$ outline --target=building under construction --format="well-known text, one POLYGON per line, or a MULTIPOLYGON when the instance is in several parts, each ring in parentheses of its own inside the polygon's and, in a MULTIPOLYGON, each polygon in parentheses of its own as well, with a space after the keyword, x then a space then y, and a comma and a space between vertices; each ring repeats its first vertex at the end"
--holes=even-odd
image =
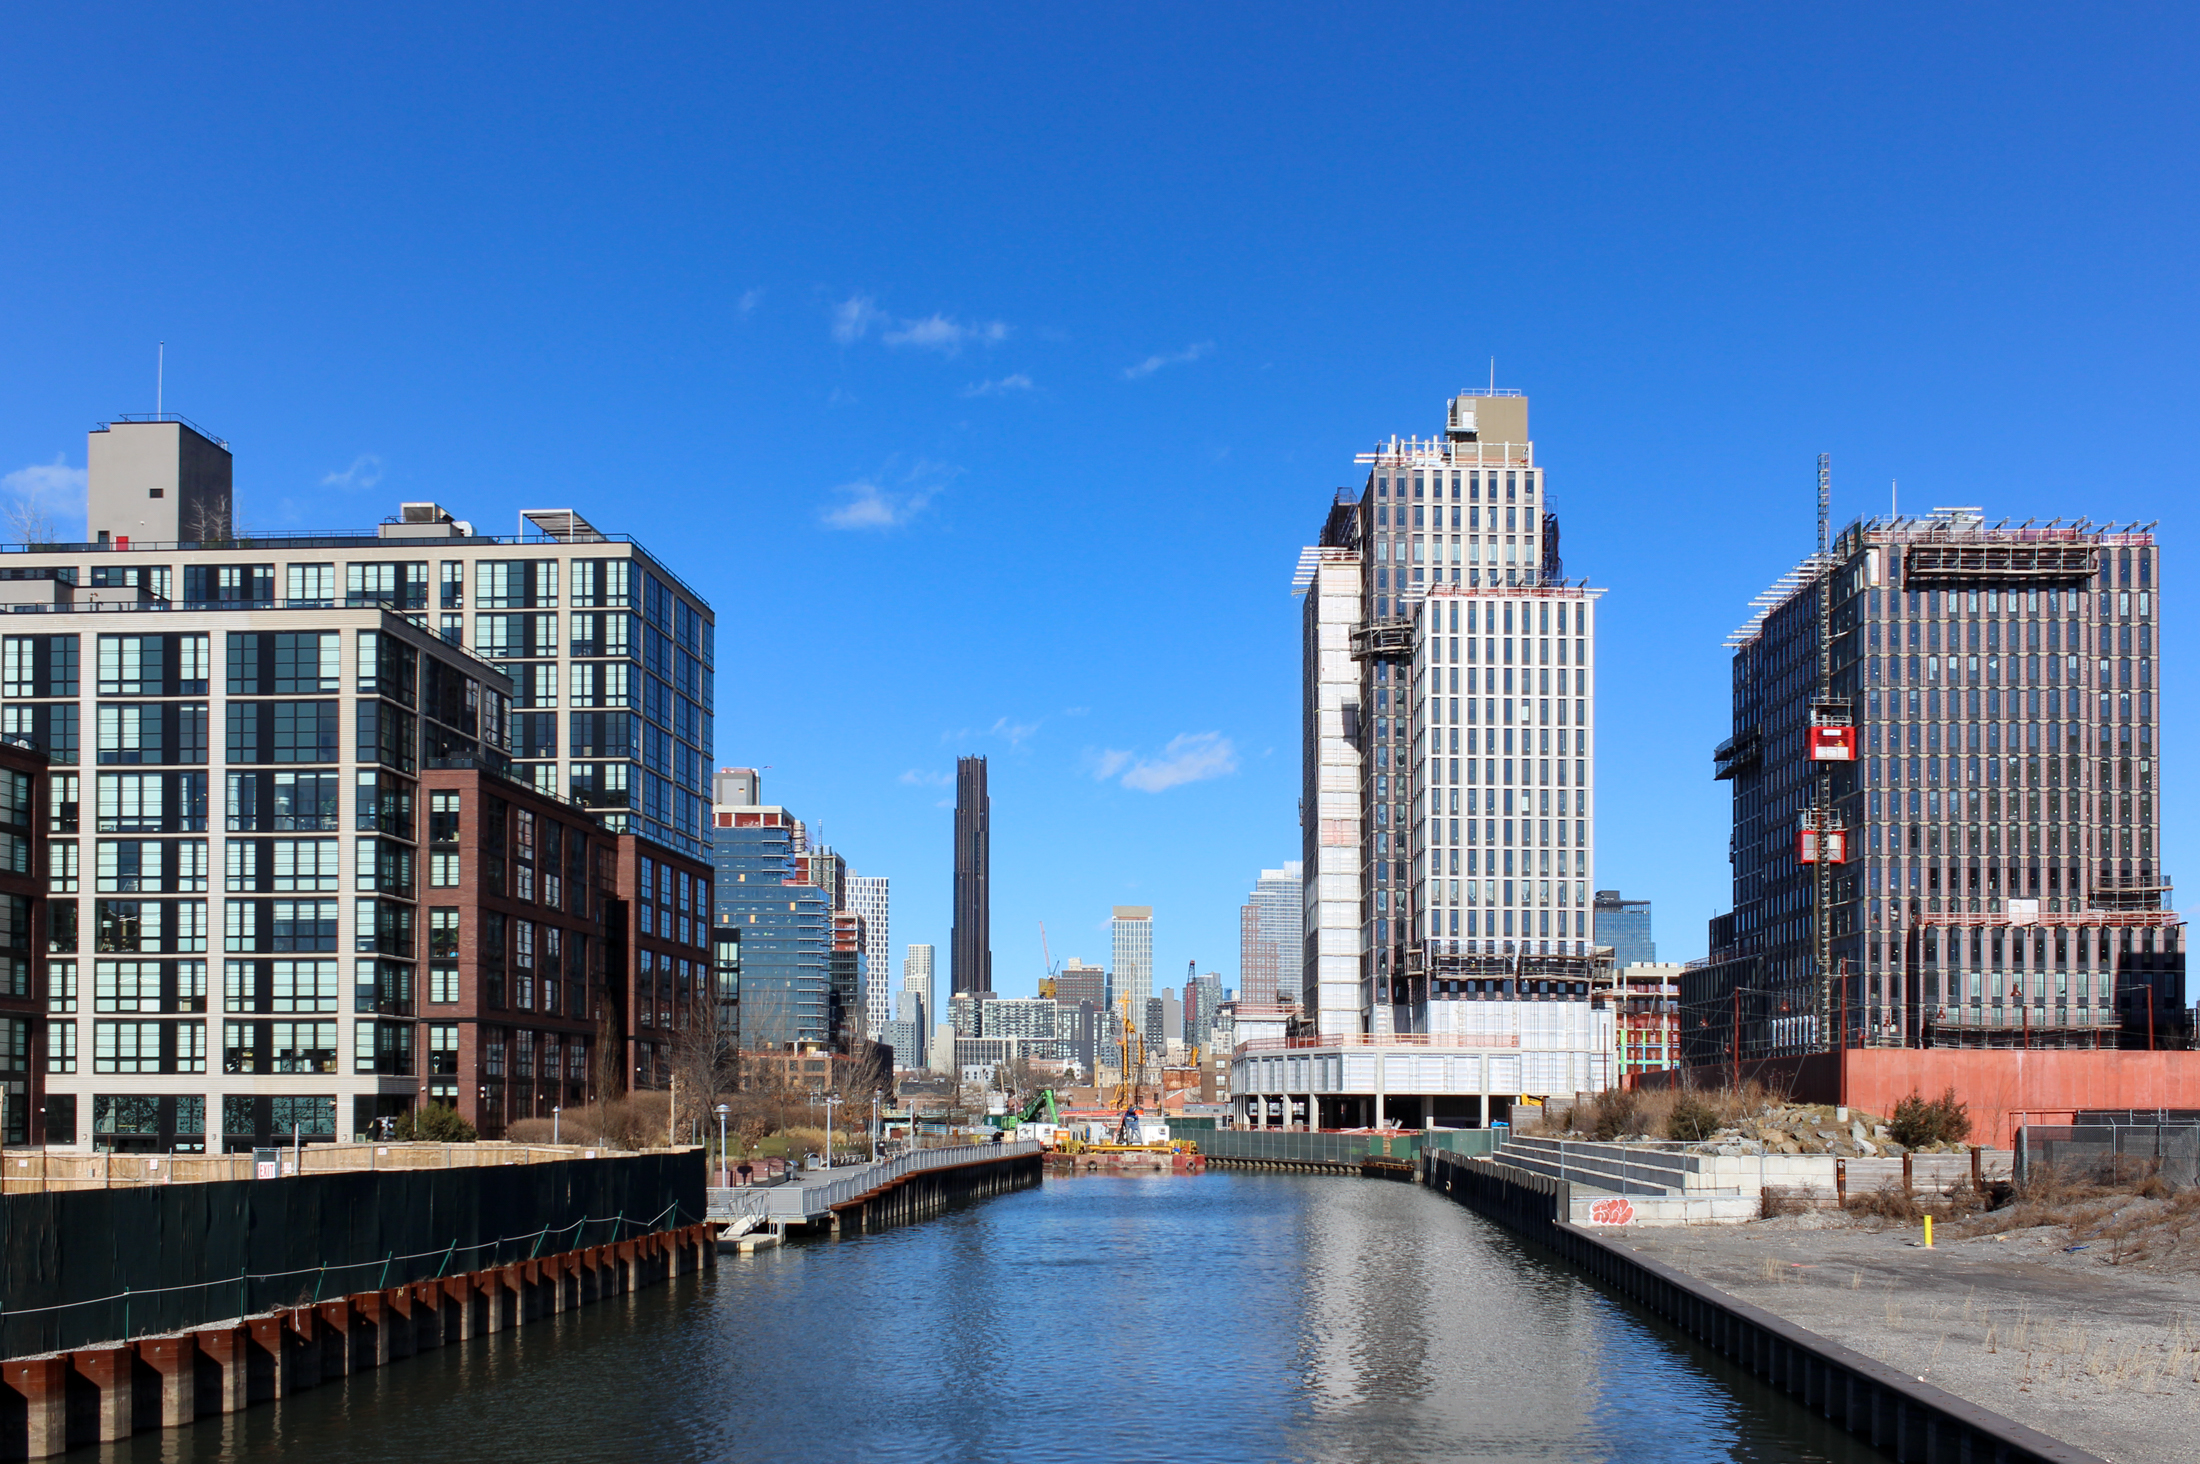
POLYGON ((1247 1121, 1256 1125, 1479 1124, 1504 1116, 1518 1099, 1600 1090, 1612 1082, 1613 1012, 1591 1000, 1592 981, 1610 954, 1594 945, 1588 923, 1595 880, 1595 654, 1598 589, 1564 579, 1548 476, 1535 457, 1526 396, 1493 388, 1452 398, 1440 437, 1391 437, 1357 459, 1366 476, 1335 498, 1293 584, 1303 603, 1302 956, 1297 985, 1272 1005, 1240 1001, 1231 1088, 1247 1121))
POLYGON ((1803 1069, 1789 1060, 1854 1051, 1874 1049, 2189 1049, 2183 933, 2160 861, 2160 556, 2150 525, 1987 522, 1975 508, 1858 521, 1829 540, 1824 519, 1826 464, 1820 460, 1821 547, 1758 599, 1754 616, 1733 635, 1733 733, 1715 752, 1715 777, 1732 783, 1733 911, 1711 921, 1710 955, 1682 977, 1682 1040, 1688 1067, 1727 1080, 1803 1069))

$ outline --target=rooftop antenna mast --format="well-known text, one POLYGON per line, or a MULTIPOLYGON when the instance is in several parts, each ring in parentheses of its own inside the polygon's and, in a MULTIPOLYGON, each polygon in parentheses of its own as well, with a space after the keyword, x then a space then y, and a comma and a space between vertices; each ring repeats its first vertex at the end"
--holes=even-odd
POLYGON ((1494 354, 1490 359, 1490 368, 1489 387, 1491 394, 1494 394, 1494 354))

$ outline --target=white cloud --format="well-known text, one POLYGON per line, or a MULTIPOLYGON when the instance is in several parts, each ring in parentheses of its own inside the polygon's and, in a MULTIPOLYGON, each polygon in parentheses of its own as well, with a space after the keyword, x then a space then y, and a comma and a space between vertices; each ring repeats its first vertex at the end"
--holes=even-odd
POLYGON ((350 466, 339 472, 329 472, 320 479, 320 486, 346 492, 368 489, 378 484, 383 475, 381 458, 373 454, 362 454, 354 459, 350 466))
POLYGON ((824 511, 820 517, 827 527, 838 529, 890 529, 904 525, 921 512, 958 472, 944 465, 921 460, 891 485, 867 478, 841 485, 833 491, 845 496, 845 501, 824 511))
POLYGON ((936 313, 923 319, 905 320, 897 327, 884 332, 881 339, 889 346, 909 346, 938 350, 948 355, 956 355, 965 344, 993 345, 1005 340, 1010 328, 1002 321, 965 322, 936 313))
POLYGON ((982 397, 1004 395, 1035 390, 1035 386, 1028 374, 1014 373, 998 380, 987 380, 966 386, 961 393, 964 397, 982 397))
POLYGON ((738 298, 737 311, 744 316, 753 312, 761 302, 764 292, 761 288, 753 288, 746 291, 738 298))
POLYGON ((85 531, 76 526, 83 523, 88 470, 70 467, 58 456, 53 463, 28 465, 0 476, 0 521, 4 521, 5 537, 14 542, 80 542, 85 531))
POLYGON ((990 735, 999 736, 1008 741, 1012 749, 1018 747, 1038 730, 1041 722, 1021 723, 1002 717, 988 730, 990 735))
POLYGON ((1216 732, 1178 734, 1155 758, 1145 758, 1123 750, 1105 749, 1092 758, 1093 776, 1102 782, 1120 773, 1122 786, 1154 794, 1179 785, 1226 776, 1238 770, 1238 756, 1232 740, 1216 732))
POLYGON ((852 296, 832 308, 831 331, 834 341, 847 344, 867 338, 875 328, 883 344, 936 350, 947 356, 957 355, 965 345, 994 345, 1006 340, 1012 328, 1003 321, 965 321, 937 312, 922 318, 897 318, 880 309, 870 296, 852 296))
POLYGON ((1123 377, 1129 380, 1137 380, 1151 375, 1167 366, 1194 362, 1212 351, 1215 345, 1212 341, 1192 343, 1179 352, 1153 355, 1123 371, 1123 377))
POLYGON ((888 318, 869 297, 854 296, 833 308, 831 335, 836 342, 849 343, 862 339, 874 325, 886 322, 888 318))
POLYGON ((1127 750, 1103 749, 1090 755, 1093 777, 1100 782, 1112 778, 1131 762, 1134 754, 1127 750))
POLYGON ((946 772, 911 769, 901 774, 899 780, 903 784, 921 787, 942 787, 951 786, 954 780, 952 775, 946 772))

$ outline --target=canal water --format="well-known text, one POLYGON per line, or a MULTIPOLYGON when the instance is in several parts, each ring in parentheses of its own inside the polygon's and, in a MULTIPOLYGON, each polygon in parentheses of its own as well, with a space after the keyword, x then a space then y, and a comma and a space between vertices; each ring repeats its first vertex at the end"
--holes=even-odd
POLYGON ((1858 1461, 1880 1457, 1445 1199, 1404 1182, 1219 1172, 1202 1176, 1082 1177, 959 1207, 935 1219, 874 1235, 798 1244, 466 1345, 454 1346, 220 1420, 71 1455, 121 1461, 279 1460, 307 1464, 427 1461, 1032 1461, 1036 1464, 1274 1460, 1391 1464, 1395 1461, 1858 1461))

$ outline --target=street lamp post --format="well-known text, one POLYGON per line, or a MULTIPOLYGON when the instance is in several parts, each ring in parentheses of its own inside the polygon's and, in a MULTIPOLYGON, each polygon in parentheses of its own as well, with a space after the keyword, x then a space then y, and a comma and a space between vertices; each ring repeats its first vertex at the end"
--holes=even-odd
POLYGON ((843 1101, 839 1095, 827 1093, 822 1100, 826 1111, 826 1121, 825 1125, 826 1141, 825 1163, 829 1171, 833 1161, 832 1122, 833 1109, 843 1101))
POLYGON ((881 1094, 879 1090, 875 1089, 872 1097, 871 1142, 871 1158, 873 1163, 877 1163, 879 1156, 880 1120, 879 1110, 881 1094))
POLYGON ((562 1107, 553 1106, 553 1146, 558 1145, 560 1141, 560 1132, 562 1107))
POLYGON ((722 1186, 730 1183, 730 1178, 727 1172, 727 1151, 726 1128, 727 1120, 730 1110, 727 1104, 721 1103, 715 1106, 720 1128, 720 1177, 722 1186))

